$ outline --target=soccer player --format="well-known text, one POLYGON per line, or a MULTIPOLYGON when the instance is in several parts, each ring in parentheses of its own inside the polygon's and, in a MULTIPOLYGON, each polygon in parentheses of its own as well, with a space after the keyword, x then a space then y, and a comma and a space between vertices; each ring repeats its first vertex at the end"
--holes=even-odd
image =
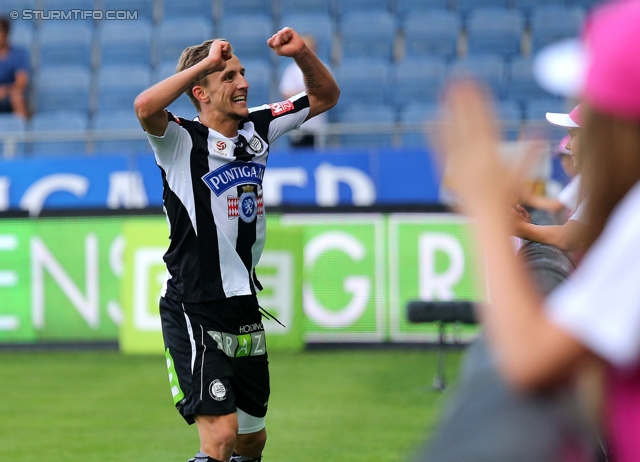
POLYGON ((283 28, 266 42, 279 55, 293 58, 305 77, 306 91, 279 103, 267 104, 249 109, 247 101, 249 87, 241 61, 233 53, 231 44, 221 38, 184 49, 175 74, 144 91, 135 99, 134 108, 152 146, 163 180, 163 201, 170 229, 170 246, 164 257, 167 267, 167 276, 160 301, 160 313, 172 394, 177 408, 187 422, 196 424, 200 439, 200 452, 190 461, 260 461, 266 440, 265 418, 270 391, 268 363, 263 324, 256 294, 262 288, 254 271, 266 241, 262 183, 270 145, 280 136, 336 105, 340 90, 326 68, 292 28, 283 28), (164 110, 183 93, 187 94, 199 113, 195 120, 187 120, 164 110))

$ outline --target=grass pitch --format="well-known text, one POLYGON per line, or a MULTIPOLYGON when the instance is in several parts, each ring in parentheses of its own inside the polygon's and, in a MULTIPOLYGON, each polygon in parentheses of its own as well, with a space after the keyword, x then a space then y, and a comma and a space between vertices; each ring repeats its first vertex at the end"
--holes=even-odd
MULTIPOLYGON (((112 352, 0 352, 0 460, 70 462, 184 462, 199 450, 196 427, 186 425, 173 406, 163 356, 131 357, 112 352)), ((265 462, 338 462, 405 461, 432 430, 447 396, 430 389, 436 366, 436 351, 400 350, 378 351, 357 350, 270 354, 272 392, 267 419, 268 441, 264 454, 265 462)), ((447 356, 447 376, 450 380, 456 373, 461 353, 448 351, 447 356)))

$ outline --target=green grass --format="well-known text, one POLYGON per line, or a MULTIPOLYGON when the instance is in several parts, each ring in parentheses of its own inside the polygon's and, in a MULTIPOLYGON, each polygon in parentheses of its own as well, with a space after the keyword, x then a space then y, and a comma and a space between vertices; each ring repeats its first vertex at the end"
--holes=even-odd
MULTIPOLYGON (((53 462, 184 462, 198 451, 196 427, 186 425, 173 406, 163 357, 131 357, 112 352, 0 352, 0 460, 25 462, 46 460, 53 462)), ((271 354, 272 393, 267 420, 268 439, 264 462, 389 461, 407 460, 408 455, 422 442, 436 421, 446 396, 429 389, 436 367, 436 353, 411 350, 393 351, 333 351, 271 354)), ((460 353, 447 352, 447 377, 454 377, 460 358, 460 353)))

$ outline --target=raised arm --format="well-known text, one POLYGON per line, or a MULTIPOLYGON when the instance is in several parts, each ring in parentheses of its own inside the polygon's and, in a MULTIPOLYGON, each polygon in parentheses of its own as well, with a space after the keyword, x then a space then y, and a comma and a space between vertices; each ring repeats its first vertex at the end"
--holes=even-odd
POLYGON ((337 104, 340 92, 339 88, 332 75, 312 50, 307 47, 300 35, 291 28, 285 27, 272 36, 266 43, 280 56, 292 57, 303 73, 306 91, 309 98, 310 108, 308 119, 328 110, 337 104))
POLYGON ((208 74, 223 70, 231 56, 229 42, 217 40, 212 43, 208 56, 203 60, 193 66, 171 76, 149 88, 137 96, 134 102, 134 110, 142 126, 148 133, 158 136, 164 135, 168 122, 165 108, 178 98, 188 88, 191 83, 208 74))
POLYGON ((511 210, 511 217, 514 235, 521 238, 554 246, 564 251, 576 251, 583 250, 584 244, 586 240, 586 226, 579 221, 571 219, 562 225, 540 225, 532 224, 524 208, 518 205, 517 210, 511 210), (527 217, 522 217, 524 213, 527 217))

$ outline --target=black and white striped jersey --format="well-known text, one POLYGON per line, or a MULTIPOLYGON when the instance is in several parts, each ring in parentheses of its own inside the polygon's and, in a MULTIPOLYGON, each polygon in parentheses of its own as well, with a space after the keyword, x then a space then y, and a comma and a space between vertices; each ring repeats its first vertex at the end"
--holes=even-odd
POLYGON ((254 294, 262 288, 254 272, 264 247, 266 226, 262 187, 262 182, 271 143, 286 132, 299 127, 309 113, 309 99, 303 92, 286 101, 250 108, 248 117, 240 123, 238 137, 230 139, 200 123, 198 119, 191 121, 169 114, 169 123, 164 135, 160 137, 147 134, 163 179, 163 203, 170 230, 170 245, 164 257, 167 268, 167 278, 161 295, 182 302, 201 302, 242 295, 254 294))

